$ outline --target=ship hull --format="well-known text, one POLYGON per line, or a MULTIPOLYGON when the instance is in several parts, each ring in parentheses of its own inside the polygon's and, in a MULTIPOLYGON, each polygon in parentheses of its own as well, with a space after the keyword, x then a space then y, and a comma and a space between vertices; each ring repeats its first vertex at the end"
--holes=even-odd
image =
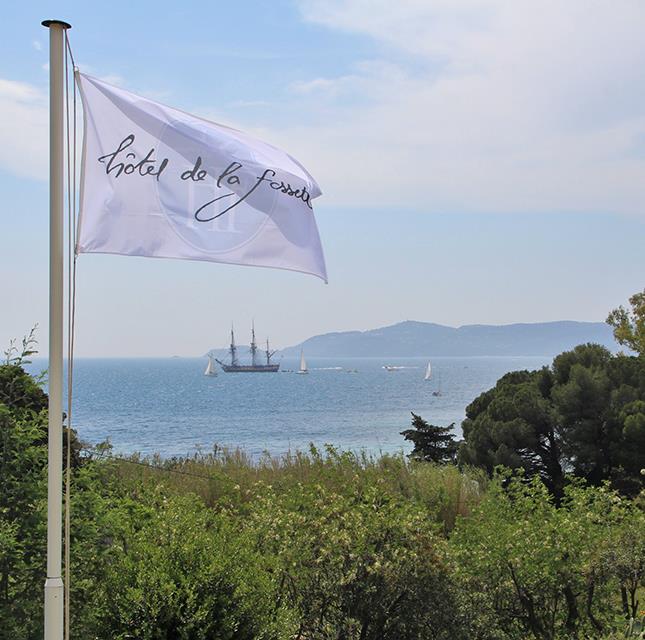
POLYGON ((281 364, 261 365, 233 365, 221 364, 223 371, 227 373, 262 372, 278 372, 281 364))

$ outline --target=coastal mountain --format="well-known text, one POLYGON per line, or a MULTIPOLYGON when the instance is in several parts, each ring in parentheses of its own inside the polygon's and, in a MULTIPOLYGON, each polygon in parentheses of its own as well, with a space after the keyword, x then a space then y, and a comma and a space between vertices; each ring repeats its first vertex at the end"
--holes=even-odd
POLYGON ((553 356, 576 345, 589 342, 600 343, 615 352, 618 348, 613 338, 612 329, 604 323, 565 321, 523 324, 493 325, 466 325, 457 328, 438 324, 414 321, 406 321, 386 327, 364 331, 335 332, 314 336, 279 353, 285 356, 297 356, 302 348, 309 357, 351 357, 478 356, 553 356))

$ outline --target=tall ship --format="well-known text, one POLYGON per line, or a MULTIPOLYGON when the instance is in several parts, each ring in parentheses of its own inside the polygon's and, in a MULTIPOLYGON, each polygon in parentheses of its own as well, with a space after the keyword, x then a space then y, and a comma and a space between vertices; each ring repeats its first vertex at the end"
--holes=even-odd
POLYGON ((266 341, 266 349, 262 351, 264 355, 261 359, 257 353, 260 351, 257 346, 254 325, 252 327, 252 338, 250 346, 251 360, 251 364, 240 364, 237 354, 238 348, 235 343, 234 332, 233 327, 231 330, 231 343, 229 348, 230 358, 230 364, 228 364, 216 359, 225 373, 236 372, 279 372, 280 364, 271 364, 271 359, 275 352, 270 350, 269 340, 266 341), (265 363, 259 360, 265 360, 265 363))

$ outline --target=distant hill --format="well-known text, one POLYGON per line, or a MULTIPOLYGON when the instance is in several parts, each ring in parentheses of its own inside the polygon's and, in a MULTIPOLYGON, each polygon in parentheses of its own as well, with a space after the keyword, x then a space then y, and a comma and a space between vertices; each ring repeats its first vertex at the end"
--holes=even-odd
POLYGON ((604 323, 565 321, 541 323, 498 325, 467 325, 456 328, 432 323, 405 321, 391 326, 365 331, 336 332, 314 336, 299 344, 280 351, 281 355, 290 356, 298 355, 302 346, 309 357, 363 357, 367 356, 388 357, 440 356, 552 356, 583 343, 592 342, 604 345, 613 351, 617 350, 611 328, 604 323))

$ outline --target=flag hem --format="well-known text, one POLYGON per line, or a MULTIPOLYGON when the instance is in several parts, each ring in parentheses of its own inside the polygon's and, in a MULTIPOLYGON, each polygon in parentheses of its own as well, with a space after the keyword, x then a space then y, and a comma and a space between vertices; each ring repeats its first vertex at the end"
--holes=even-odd
POLYGON ((315 272, 290 267, 275 265, 252 264, 239 262, 224 261, 191 257, 166 256, 158 255, 137 255, 108 251, 85 251, 79 246, 77 246, 76 255, 84 254, 86 255, 93 254, 114 255, 146 259, 148 258, 200 262, 207 262, 225 265, 284 270, 316 277, 322 280, 324 284, 328 284, 328 277, 315 272))

